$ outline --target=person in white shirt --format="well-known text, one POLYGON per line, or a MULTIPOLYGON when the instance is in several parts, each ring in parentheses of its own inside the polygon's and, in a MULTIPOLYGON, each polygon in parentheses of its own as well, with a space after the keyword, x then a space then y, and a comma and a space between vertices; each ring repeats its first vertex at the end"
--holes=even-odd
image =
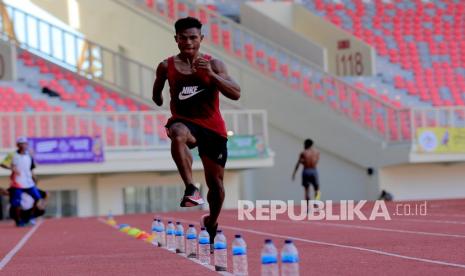
POLYGON ((18 150, 15 152, 8 155, 7 156, 0 165, 3 168, 11 170, 11 174, 10 178, 11 182, 10 187, 10 196, 11 214, 12 214, 17 226, 21 227, 26 225, 28 221, 24 221, 21 216, 21 204, 22 194, 26 193, 34 199, 34 207, 42 197, 36 186, 36 182, 33 173, 35 166, 34 160, 28 151, 28 142, 26 137, 19 137, 17 140, 17 144, 18 150))

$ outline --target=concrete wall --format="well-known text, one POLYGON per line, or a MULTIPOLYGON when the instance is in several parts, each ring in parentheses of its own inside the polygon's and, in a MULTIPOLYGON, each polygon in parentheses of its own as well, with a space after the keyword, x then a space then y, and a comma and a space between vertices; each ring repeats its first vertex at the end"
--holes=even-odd
POLYGON ((327 50, 310 38, 292 31, 294 12, 292 3, 257 3, 247 2, 241 6, 240 14, 241 18, 241 24, 263 37, 286 49, 290 52, 306 59, 314 63, 318 67, 327 70, 327 50))
MULTIPOLYGON (((144 187, 166 185, 177 185, 183 190, 182 180, 177 172, 164 173, 144 172, 138 173, 93 174, 63 175, 59 176, 53 175, 44 175, 40 176, 39 188, 47 191, 68 190, 73 190, 77 191, 77 209, 78 216, 85 217, 99 215, 107 215, 111 209, 112 214, 121 214, 124 212, 123 191, 124 187, 144 187)), ((224 183, 227 196, 224 203, 224 209, 237 208, 237 200, 240 199, 240 175, 237 171, 225 172, 224 183)), ((205 184, 204 176, 202 171, 194 171, 193 176, 196 182, 201 183, 205 198, 208 190, 205 184)), ((0 187, 5 188, 9 186, 9 177, 0 177, 0 187)), ((179 201, 183 195, 179 194, 179 201)))
POLYGON ((340 76, 357 76, 359 75, 370 76, 375 74, 375 51, 373 47, 347 32, 320 17, 315 15, 303 6, 298 5, 294 5, 293 30, 311 39, 317 43, 325 47, 327 51, 327 58, 328 70, 333 74, 340 76), (354 63, 352 69, 349 68, 350 62, 346 61, 351 57, 354 63), (341 42, 347 43, 348 48, 340 47, 341 42), (360 57, 362 67, 355 63, 360 57), (345 58, 347 66, 344 71, 344 66, 343 55, 345 58))
MULTIPOLYGON (((97 180, 98 206, 98 215, 106 215, 110 209, 115 214, 121 214, 124 212, 123 193, 123 188, 128 187, 143 187, 165 185, 178 185, 182 187, 182 181, 179 174, 173 172, 164 174, 152 173, 133 173, 129 174, 121 173, 105 175, 100 175, 97 180)), ((225 190, 227 196, 224 203, 224 209, 237 208, 237 200, 239 196, 239 181, 238 173, 234 172, 226 172, 224 180, 225 190)), ((203 172, 199 171, 195 171, 193 174, 194 181, 201 183, 205 183, 204 179, 203 172)), ((206 193, 208 189, 206 188, 205 184, 203 184, 202 191, 206 193)), ((178 198, 181 199, 182 195, 181 193, 178 198)), ((206 198, 206 194, 204 194, 205 200, 206 198)))
POLYGON ((380 171, 380 187, 390 192, 394 195, 395 200, 422 199, 465 198, 465 163, 460 163, 441 163, 419 164, 409 164, 392 166, 384 168, 380 171))
MULTIPOLYGON (((276 154, 275 162, 276 168, 268 168, 258 169, 254 175, 254 193, 257 199, 263 199, 300 200, 304 198, 303 189, 301 185, 301 175, 302 167, 300 167, 294 182, 290 179, 299 154, 303 148, 303 140, 273 127, 270 130, 271 145, 281 145, 274 147, 276 154)), ((365 167, 358 165, 350 160, 343 159, 319 147, 319 141, 315 140, 316 147, 321 153, 320 161, 318 166, 322 199, 327 200, 355 199, 354 200, 375 198, 378 193, 377 179, 376 176, 368 176, 365 167)), ((309 137, 312 137, 313 133, 309 132, 309 137)))
MULTIPOLYGON (((311 130, 318 129, 314 136, 317 141, 321 141, 319 145, 336 155, 346 159, 350 159, 359 165, 378 167, 387 163, 391 164, 400 161, 408 160, 403 149, 391 148, 387 150, 379 139, 342 116, 337 114, 326 106, 312 100, 299 92, 291 91, 290 87, 279 81, 274 80, 252 68, 246 63, 232 56, 226 54, 220 49, 204 43, 201 50, 222 59, 225 63, 231 76, 239 83, 242 89, 242 94, 239 104, 245 108, 252 109, 267 109, 270 123, 288 133, 303 139, 307 137, 311 130), (382 160, 378 157, 384 155, 382 160)), ((127 43, 128 47, 127 53, 133 58, 140 59, 147 63, 153 62, 154 66, 162 57, 178 52, 173 37, 172 26, 154 16, 150 16, 129 4, 119 1, 102 0, 97 2, 86 0, 79 0, 81 17, 94 24, 87 28, 83 22, 81 30, 84 34, 111 48, 117 48, 120 43, 127 43)), ((33 0, 38 3, 47 0, 33 0)))
MULTIPOLYGON (((273 191, 273 196, 283 192, 287 197, 300 198, 301 185, 296 182, 289 194, 282 185, 290 182, 290 176, 303 140, 311 136, 316 142, 318 147, 323 153, 321 167, 324 198, 328 199, 349 198, 373 198, 378 185, 366 183, 376 182, 376 178, 366 178, 366 167, 376 168, 407 161, 408 157, 408 147, 400 146, 387 146, 377 137, 321 103, 312 100, 301 92, 292 91, 290 87, 265 75, 250 67, 247 63, 225 54, 222 50, 203 43, 202 50, 222 59, 226 64, 231 75, 238 81, 242 88, 241 105, 246 108, 267 109, 270 127, 271 147, 276 153, 275 159, 276 165, 268 170, 248 171, 239 177, 244 186, 240 189, 240 196, 246 199, 272 197, 269 191, 273 191), (346 190, 340 189, 341 185, 348 185, 346 190), (270 190, 266 187, 278 187, 270 190)), ((154 17, 149 17, 138 10, 125 9, 123 2, 104 0, 97 2, 80 0, 81 16, 94 24, 93 29, 85 29, 85 24, 81 23, 83 33, 112 48, 116 48, 121 42, 128 46, 127 54, 132 57, 142 58, 144 62, 156 64, 161 58, 178 51, 172 38, 173 32, 172 27, 154 17)), ((33 0, 38 3, 46 0, 33 0)))
POLYGON ((2 40, 0 43, 0 81, 16 81, 17 77, 16 62, 17 54, 16 47, 12 46, 11 42, 7 42, 2 40))
POLYGON ((67 0, 31 0, 31 2, 32 2, 44 9, 58 18, 64 22, 70 23, 69 22, 69 18, 68 9, 69 1, 67 0))
POLYGON ((262 2, 258 3, 251 2, 241 5, 241 23, 251 29, 263 36, 285 47, 291 51, 315 63, 329 72, 336 75, 343 76, 371 75, 375 74, 375 63, 374 48, 360 40, 354 36, 320 17, 315 15, 301 5, 290 3, 275 2, 271 3, 262 2), (345 46, 341 45, 342 40, 345 46))
POLYGON ((92 188, 91 181, 91 175, 68 175, 64 176, 40 176, 39 187, 46 191, 71 190, 77 191, 77 215, 85 217, 94 215, 95 202, 94 201, 94 192, 92 188))
MULTIPOLYGON (((174 33, 174 28, 165 24, 157 25, 148 23, 146 18, 139 16, 131 16, 125 8, 110 0, 77 0, 80 17, 80 27, 78 31, 82 32, 89 40, 95 41, 113 50, 118 52, 120 47, 124 48, 124 54, 136 60, 143 61, 146 63, 152 64, 172 54, 174 42, 173 35, 168 30, 174 33), (153 35, 142 35, 134 30, 144 29, 144 33, 153 35)), ((35 3, 69 24, 68 11, 68 1, 32 0, 35 3)))

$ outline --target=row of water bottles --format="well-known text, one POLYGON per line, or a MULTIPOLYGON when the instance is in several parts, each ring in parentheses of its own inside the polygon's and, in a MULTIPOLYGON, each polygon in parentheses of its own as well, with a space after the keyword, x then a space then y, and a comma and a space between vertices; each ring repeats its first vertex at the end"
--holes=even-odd
MULTIPOLYGON (((166 231, 163 222, 159 219, 155 219, 152 224, 152 232, 156 237, 152 243, 157 246, 166 248, 177 253, 185 253, 188 258, 197 258, 202 264, 210 264, 211 260, 210 235, 203 226, 198 236, 194 225, 190 224, 185 234, 183 226, 180 222, 176 222, 176 226, 172 221, 168 221, 166 231)), ((247 245, 241 235, 235 235, 232 245, 233 265, 233 271, 234 275, 248 275, 247 245)), ((297 250, 291 240, 286 240, 281 252, 281 264, 282 275, 290 276, 299 275, 298 263, 299 259, 297 250)), ((271 240, 267 239, 261 252, 261 275, 279 275, 278 258, 278 251, 271 240)), ((226 271, 228 266, 227 251, 227 240, 222 230, 218 230, 214 240, 213 249, 214 266, 216 271, 226 271)))
MULTIPOLYGON (((298 252, 295 246, 291 240, 285 240, 285 243, 281 251, 281 275, 286 276, 290 276, 299 275, 299 259, 298 252)), ((273 243, 271 239, 266 239, 263 248, 261 252, 261 275, 273 275, 279 276, 278 251, 276 247, 273 243)))

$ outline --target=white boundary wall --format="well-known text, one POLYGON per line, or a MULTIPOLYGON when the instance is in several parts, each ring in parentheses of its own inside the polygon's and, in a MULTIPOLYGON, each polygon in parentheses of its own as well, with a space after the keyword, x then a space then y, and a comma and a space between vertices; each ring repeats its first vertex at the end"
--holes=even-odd
MULTIPOLYGON (((110 211, 116 215, 124 213, 123 190, 126 187, 143 187, 167 185, 172 186, 179 185, 181 191, 183 186, 182 181, 177 172, 156 173, 152 172, 139 172, 137 173, 92 174, 54 175, 40 175, 39 187, 44 190, 49 191, 72 190, 77 191, 77 209, 78 216, 83 217, 102 215, 107 215, 110 211)), ((226 195, 227 195, 224 203, 224 209, 237 208, 237 200, 240 199, 240 173, 237 171, 225 171, 224 184, 226 195)), ((203 172, 198 170, 193 172, 194 181, 199 183, 205 183, 203 172)), ((7 188, 9 181, 9 177, 0 177, 0 187, 7 188)), ((205 185, 201 184, 205 199, 207 190, 205 185)), ((179 201, 175 205, 179 204, 182 194, 179 194, 179 201)))
POLYGON ((392 166, 381 169, 380 174, 380 188, 391 192, 394 196, 394 200, 428 199, 465 198, 465 162, 458 163, 439 163, 417 164, 408 164, 392 166))

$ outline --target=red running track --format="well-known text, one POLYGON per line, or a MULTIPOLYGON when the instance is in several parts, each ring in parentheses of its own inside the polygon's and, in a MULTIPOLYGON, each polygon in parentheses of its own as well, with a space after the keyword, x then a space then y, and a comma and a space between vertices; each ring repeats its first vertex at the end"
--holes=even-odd
MULTIPOLYGON (((380 274, 387 275, 411 274, 422 275, 465 275, 465 200, 450 200, 448 201, 428 201, 428 212, 426 216, 415 215, 407 216, 392 216, 392 220, 360 221, 290 221, 287 217, 281 216, 275 221, 237 221, 237 211, 224 211, 219 221, 230 243, 235 233, 242 233, 249 247, 248 255, 250 275, 260 275, 260 252, 264 238, 272 238, 280 249, 285 238, 294 239, 301 258, 301 275, 356 275, 380 274)), ((206 268, 183 257, 128 236, 94 218, 81 219, 80 218, 47 220, 43 223, 0 273, 4 275, 193 275, 207 275, 215 273, 206 268)), ((119 216, 115 218, 118 223, 125 223, 148 231, 154 216, 198 225, 200 216, 205 212, 193 211, 119 216)), ((0 259, 6 254, 29 229, 17 229, 2 223, 0 239, 0 259), (8 231, 5 239, 4 230, 8 231)), ((392 203, 387 206, 392 215, 397 203, 392 203)), ((370 206, 365 206, 364 213, 369 212, 370 206)), ((228 266, 232 268, 232 260, 230 255, 228 266)))

